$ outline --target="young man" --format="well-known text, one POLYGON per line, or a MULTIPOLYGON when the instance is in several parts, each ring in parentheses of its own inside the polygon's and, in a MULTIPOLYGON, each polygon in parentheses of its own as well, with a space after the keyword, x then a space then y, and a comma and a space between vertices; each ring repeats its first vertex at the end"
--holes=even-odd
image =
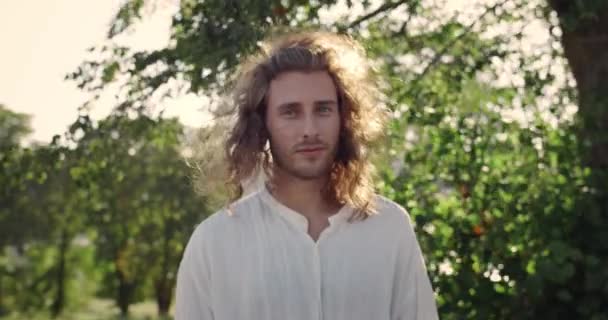
POLYGON ((417 240, 406 211, 394 202, 373 193, 368 152, 370 145, 380 134, 386 117, 379 100, 379 94, 363 51, 353 39, 329 33, 313 32, 285 36, 263 47, 261 52, 243 65, 234 90, 236 122, 226 144, 230 181, 235 188, 235 202, 203 221, 195 230, 187 246, 178 272, 175 316, 177 320, 289 319, 294 320, 329 319, 333 320, 438 319, 434 297, 417 240), (241 183, 259 174, 260 167, 268 178, 258 191, 243 197, 241 183))

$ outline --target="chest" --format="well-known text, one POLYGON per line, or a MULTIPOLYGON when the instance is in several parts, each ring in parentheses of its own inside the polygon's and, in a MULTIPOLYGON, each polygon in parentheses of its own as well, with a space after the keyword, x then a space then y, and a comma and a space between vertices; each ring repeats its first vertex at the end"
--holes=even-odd
MULTIPOLYGON (((290 310, 322 310, 325 314, 332 305, 355 305, 351 301, 358 301, 380 305, 388 311, 395 268, 395 254, 394 245, 387 236, 380 233, 370 233, 364 228, 351 227, 328 232, 317 242, 310 240, 314 235, 318 236, 328 225, 319 224, 309 229, 310 235, 288 231, 274 230, 270 232, 252 228, 240 233, 239 237, 225 244, 222 250, 214 254, 212 272, 214 300, 220 301, 227 300, 257 306, 264 315, 289 314, 290 310)), ((367 309, 362 309, 360 314, 364 314, 367 309)))

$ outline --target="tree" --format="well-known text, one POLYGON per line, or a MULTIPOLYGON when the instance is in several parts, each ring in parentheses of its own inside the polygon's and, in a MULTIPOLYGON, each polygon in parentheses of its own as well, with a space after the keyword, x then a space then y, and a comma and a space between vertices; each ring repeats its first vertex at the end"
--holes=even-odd
POLYGON ((2 174, 0 178, 3 187, 2 202, 0 218, 2 229, 0 243, 4 256, 1 277, 7 281, 0 281, 7 289, 0 288, 0 292, 6 293, 13 298, 12 307, 26 311, 45 305, 46 297, 55 289, 51 308, 54 316, 58 315, 65 305, 67 269, 67 256, 69 244, 79 227, 78 216, 74 214, 75 198, 70 191, 71 187, 67 174, 66 150, 58 146, 55 139, 49 146, 36 145, 31 148, 20 148, 20 139, 30 131, 26 115, 14 113, 3 108, 0 114, 0 130, 3 134, 2 147, 2 174), (44 261, 52 251, 53 243, 57 243, 57 250, 59 257, 55 265, 50 265, 44 261), (7 256, 3 252, 14 252, 7 256))
POLYGON ((31 132, 30 123, 29 125, 30 118, 28 115, 11 111, 7 107, 0 103, 0 147, 4 149, 10 146, 18 145, 21 141, 22 138, 31 132))
POLYGON ((577 84, 579 113, 577 135, 581 143, 582 162, 592 170, 588 184, 590 191, 587 197, 581 201, 577 209, 585 213, 577 222, 577 230, 584 231, 584 235, 578 234, 573 235, 577 245, 584 255, 576 265, 577 275, 572 282, 575 294, 585 297, 590 302, 581 307, 583 315, 595 312, 606 314, 608 275, 602 266, 606 264, 608 255, 608 192, 606 180, 608 182, 608 111, 606 107, 608 100, 608 2, 603 0, 576 2, 549 0, 550 7, 557 13, 562 33, 561 39, 564 49, 564 54, 568 61, 577 84))
POLYGON ((88 116, 82 116, 71 126, 70 131, 77 146, 74 152, 78 162, 71 170, 71 175, 80 188, 88 191, 86 214, 87 223, 96 233, 95 241, 100 262, 108 262, 111 270, 108 275, 111 285, 106 290, 115 293, 114 298, 123 316, 128 314, 129 305, 144 296, 145 285, 151 280, 160 315, 167 315, 170 306, 175 275, 187 238, 194 227, 207 213, 204 202, 196 197, 188 180, 188 167, 179 154, 183 128, 176 119, 153 118, 130 109, 116 112, 95 124, 88 116))
MULTIPOLYGON (((320 26, 355 36, 365 44, 378 65, 394 116, 388 140, 375 159, 380 169, 379 190, 404 205, 413 214, 438 295, 442 318, 603 318, 608 304, 604 291, 608 276, 600 267, 606 264, 607 197, 605 189, 606 173, 606 114, 603 107, 607 91, 602 89, 607 79, 605 50, 595 50, 605 44, 606 1, 575 2, 563 1, 487 1, 476 7, 471 18, 462 13, 446 14, 444 4, 427 1, 365 1, 361 3, 328 1, 309 2, 295 1, 182 1, 172 23, 172 40, 167 48, 150 52, 129 52, 128 48, 107 46, 100 49, 113 54, 105 61, 86 61, 71 76, 85 90, 99 91, 123 74, 129 74, 129 93, 123 105, 141 106, 154 92, 179 93, 166 85, 171 78, 183 84, 182 89, 201 94, 217 91, 230 81, 229 75, 241 57, 255 50, 256 43, 275 28, 320 26), (523 50, 522 40, 530 23, 540 16, 556 40, 546 49, 523 50), (328 23, 322 16, 345 7, 350 13, 328 23), (568 61, 576 83, 558 69, 568 61), (579 102, 574 124, 569 119, 573 101, 579 102), (505 72, 515 73, 510 82, 502 79, 505 72), (499 66, 512 65, 505 71, 499 66)), ((109 39, 129 28, 141 17, 142 8, 151 2, 127 1, 120 9, 109 32, 109 39)))
MULTIPOLYGON (((12 217, 10 209, 14 207, 18 196, 18 191, 24 189, 23 179, 28 170, 21 170, 18 159, 25 153, 20 147, 21 139, 31 131, 29 123, 29 116, 11 111, 0 103, 0 164, 2 168, 0 175, 0 180, 2 183, 0 202, 0 217, 1 225, 7 227, 12 224, 6 220, 12 217)), ((3 228, 2 236, 0 239, 0 248, 8 245, 12 238, 17 236, 8 228, 3 228)))
POLYGON ((15 276, 18 263, 13 255, 8 255, 7 252, 15 252, 11 250, 24 239, 28 237, 28 233, 19 222, 21 217, 25 221, 29 221, 28 216, 18 217, 15 211, 24 207, 24 198, 22 194, 28 189, 28 181, 34 177, 29 171, 30 150, 20 148, 21 139, 31 131, 28 115, 13 112, 0 103, 0 166, 2 170, 0 170, 0 243, 2 262, 0 266, 0 316, 9 312, 5 296, 10 292, 11 278, 15 276))
MULTIPOLYGON (((598 0, 576 3, 568 1, 550 0, 549 5, 558 15, 562 32, 561 41, 564 48, 564 54, 568 61, 577 84, 581 121, 580 137, 588 146, 588 150, 585 154, 585 162, 598 173, 597 182, 604 181, 599 179, 605 178, 605 171, 608 166, 608 148, 606 135, 608 122, 608 117, 605 106, 608 99, 606 95, 606 79, 608 72, 607 40, 608 34, 608 1, 598 0)), ((607 202, 605 193, 598 183, 598 201, 603 201, 604 207, 607 202)))

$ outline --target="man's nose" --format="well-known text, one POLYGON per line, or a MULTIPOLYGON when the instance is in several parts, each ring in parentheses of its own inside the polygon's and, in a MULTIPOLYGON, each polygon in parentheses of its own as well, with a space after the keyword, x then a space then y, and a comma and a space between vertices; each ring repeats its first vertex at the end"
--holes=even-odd
POLYGON ((303 127, 303 135, 306 137, 316 137, 318 134, 318 125, 317 120, 314 114, 308 114, 304 117, 303 122, 304 120, 303 127))

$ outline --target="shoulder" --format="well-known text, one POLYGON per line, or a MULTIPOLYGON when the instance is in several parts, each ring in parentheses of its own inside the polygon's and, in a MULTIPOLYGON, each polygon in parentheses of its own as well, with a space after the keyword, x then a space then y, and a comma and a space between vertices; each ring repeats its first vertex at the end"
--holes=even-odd
POLYGON ((379 216, 384 216, 391 219, 391 220, 404 222, 411 223, 411 219, 409 213, 404 207, 390 199, 376 193, 375 198, 375 208, 379 216))
POLYGON ((200 226, 208 226, 208 228, 213 228, 220 227, 227 224, 233 223, 237 220, 245 218, 249 218, 257 212, 258 212, 261 200, 260 197, 260 192, 258 191, 241 198, 225 206, 209 216, 201 222, 200 226))
POLYGON ((255 218, 260 212, 260 199, 259 192, 255 192, 223 207, 207 217, 197 225, 192 234, 191 238, 191 242, 212 242, 219 237, 225 237, 235 232, 242 226, 250 225, 250 220, 255 218))
POLYGON ((415 225, 408 212, 403 206, 387 198, 380 195, 376 195, 376 201, 377 215, 380 217, 384 217, 384 230, 391 230, 386 232, 390 232, 397 235, 397 242, 401 248, 406 248, 406 250, 413 250, 419 247, 417 234, 415 230, 415 225))
POLYGON ((375 209, 376 213, 369 217, 372 219, 378 219, 388 230, 399 231, 406 231, 406 233, 413 232, 414 227, 409 213, 403 206, 396 202, 376 193, 374 200, 375 209))

